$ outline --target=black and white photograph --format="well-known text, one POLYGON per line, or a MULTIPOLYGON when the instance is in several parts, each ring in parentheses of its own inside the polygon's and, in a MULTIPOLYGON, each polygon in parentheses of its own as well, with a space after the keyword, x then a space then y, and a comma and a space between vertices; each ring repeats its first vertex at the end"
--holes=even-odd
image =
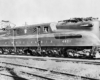
POLYGON ((0 0, 0 80, 100 80, 100 0, 0 0))

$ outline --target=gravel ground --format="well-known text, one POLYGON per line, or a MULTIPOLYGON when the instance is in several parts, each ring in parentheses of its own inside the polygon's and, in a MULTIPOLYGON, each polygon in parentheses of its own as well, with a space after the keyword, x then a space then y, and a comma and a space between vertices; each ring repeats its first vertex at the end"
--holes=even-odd
MULTIPOLYGON (((27 60, 17 59, 12 59, 0 58, 0 62, 5 61, 6 62, 18 64, 29 66, 33 66, 43 68, 48 69, 48 73, 51 69, 52 70, 64 72, 70 73, 78 75, 83 76, 94 78, 96 78, 100 79, 100 65, 96 65, 86 64, 79 63, 65 62, 67 63, 63 62, 58 62, 52 61, 47 58, 49 60, 45 61, 36 61, 31 59, 27 60)), ((21 69, 20 67, 20 69, 16 68, 14 70, 15 73, 16 71, 17 75, 24 76, 19 73, 18 74, 18 70, 22 70, 28 72, 30 71, 26 68, 21 69)), ((8 79, 1 79, 3 80, 10 80, 8 79)), ((80 80, 80 78, 77 78, 77 80, 80 80)), ((0 77, 1 78, 2 74, 0 77)), ((69 79, 72 80, 74 79, 69 79)), ((6 64, 5 66, 7 66, 6 64)))

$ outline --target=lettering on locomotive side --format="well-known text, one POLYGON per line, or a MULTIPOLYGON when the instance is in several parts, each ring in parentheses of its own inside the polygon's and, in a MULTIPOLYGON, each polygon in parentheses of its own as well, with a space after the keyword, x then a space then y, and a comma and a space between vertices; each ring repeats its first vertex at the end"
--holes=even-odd
POLYGON ((63 43, 70 43, 72 41, 69 39, 67 40, 62 40, 63 43))

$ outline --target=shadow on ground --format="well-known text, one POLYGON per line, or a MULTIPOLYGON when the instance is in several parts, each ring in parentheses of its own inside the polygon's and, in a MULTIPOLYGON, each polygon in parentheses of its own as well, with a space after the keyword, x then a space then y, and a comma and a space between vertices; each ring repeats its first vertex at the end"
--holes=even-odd
POLYGON ((15 80, 28 80, 26 79, 21 77, 16 74, 12 69, 8 68, 6 68, 9 73, 14 77, 11 77, 15 80))

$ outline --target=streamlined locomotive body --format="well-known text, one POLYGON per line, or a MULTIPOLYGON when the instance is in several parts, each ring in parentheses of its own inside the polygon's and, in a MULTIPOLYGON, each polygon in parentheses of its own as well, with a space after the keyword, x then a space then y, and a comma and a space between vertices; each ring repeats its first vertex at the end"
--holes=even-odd
POLYGON ((0 30, 0 54, 9 54, 24 55, 41 56, 58 57, 74 57, 91 58, 98 57, 95 55, 99 55, 100 47, 100 33, 99 26, 100 28, 99 20, 94 18, 74 18, 67 20, 59 21, 56 23, 48 23, 33 25, 22 26, 14 28, 4 28, 0 30))

